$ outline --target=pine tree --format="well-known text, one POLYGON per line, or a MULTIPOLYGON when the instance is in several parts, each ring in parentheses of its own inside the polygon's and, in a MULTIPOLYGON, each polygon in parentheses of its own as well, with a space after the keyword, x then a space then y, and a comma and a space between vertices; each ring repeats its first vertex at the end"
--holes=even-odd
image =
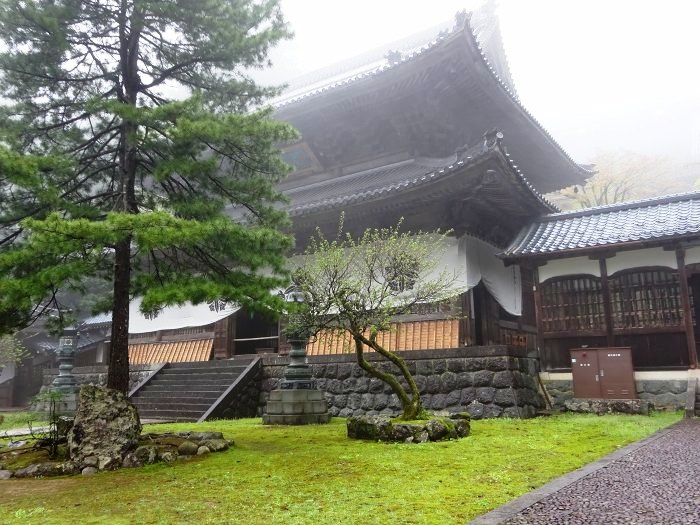
POLYGON ((25 175, 0 176, 0 252, 0 315, 14 310, 17 322, 24 323, 48 307, 61 311, 57 291, 81 288, 85 275, 112 280, 111 308, 113 313, 108 386, 125 392, 128 387, 128 306, 133 295, 143 296, 142 309, 155 315, 165 305, 218 300, 232 301, 249 308, 278 308, 278 301, 268 290, 284 283, 284 255, 292 240, 281 232, 286 223, 275 184, 288 172, 275 146, 296 136, 289 126, 274 121, 263 102, 277 90, 256 85, 248 73, 266 65, 269 48, 290 35, 276 0, 4 0, 0 2, 1 75, 0 88, 7 102, 0 116, 0 138, 22 162, 28 163, 25 175))

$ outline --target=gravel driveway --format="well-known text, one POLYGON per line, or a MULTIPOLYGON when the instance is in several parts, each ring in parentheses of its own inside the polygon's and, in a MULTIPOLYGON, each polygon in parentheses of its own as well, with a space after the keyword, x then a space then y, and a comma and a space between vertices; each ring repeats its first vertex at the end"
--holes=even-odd
MULTIPOLYGON (((700 419, 684 420, 611 462, 603 460, 604 466, 559 489, 527 507, 517 512, 518 500, 476 520, 473 524, 542 525, 607 525, 624 524, 655 525, 700 524, 700 419), (515 508, 517 513, 508 515, 507 507, 515 508)), ((561 484, 566 484, 565 476, 561 484)), ((557 480, 552 485, 556 487, 557 480)))

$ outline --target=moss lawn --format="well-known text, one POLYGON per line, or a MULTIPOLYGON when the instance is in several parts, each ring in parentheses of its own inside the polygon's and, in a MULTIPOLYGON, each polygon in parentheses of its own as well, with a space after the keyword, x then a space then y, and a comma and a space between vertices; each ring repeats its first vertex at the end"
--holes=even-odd
POLYGON ((165 465, 66 478, 1 481, 0 486, 0 514, 3 524, 148 524, 345 525, 396 524, 459 525, 555 478, 679 420, 681 413, 658 413, 651 416, 621 416, 562 415, 528 420, 488 420, 472 422, 472 436, 458 441, 420 444, 387 444, 347 440, 344 420, 336 418, 328 425, 300 427, 264 427, 259 419, 147 426, 144 431, 215 430, 236 441, 236 446, 225 452, 165 465))

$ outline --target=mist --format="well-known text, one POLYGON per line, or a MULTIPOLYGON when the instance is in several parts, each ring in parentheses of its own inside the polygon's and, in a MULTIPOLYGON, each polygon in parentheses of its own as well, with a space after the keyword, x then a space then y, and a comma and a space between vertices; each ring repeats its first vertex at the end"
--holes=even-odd
MULTIPOLYGON (((700 3, 680 0, 659 1, 603 0, 499 0, 497 9, 504 45, 517 91, 524 105, 578 163, 591 163, 602 153, 628 151, 665 158, 682 165, 700 162, 700 98, 697 94, 700 77, 695 55, 700 46, 700 33, 695 28, 700 16, 700 3)), ((258 80, 273 84, 288 83, 298 76, 377 48, 389 49, 391 42, 454 19, 455 12, 479 6, 481 2, 462 0, 446 0, 433 2, 392 0, 343 2, 323 0, 282 0, 283 9, 296 34, 295 39, 281 44, 272 54, 273 68, 255 74, 258 80)))

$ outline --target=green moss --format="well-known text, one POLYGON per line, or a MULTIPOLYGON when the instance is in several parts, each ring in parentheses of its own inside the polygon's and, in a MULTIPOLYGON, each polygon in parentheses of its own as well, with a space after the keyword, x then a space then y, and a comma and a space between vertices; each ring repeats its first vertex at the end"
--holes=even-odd
POLYGON ((65 462, 68 456, 67 451, 65 446, 60 446, 58 452, 58 456, 53 460, 49 458, 48 451, 44 449, 38 449, 33 447, 33 442, 26 445, 0 453, 0 463, 5 469, 16 470, 24 468, 35 463, 60 463, 65 462))
POLYGON ((90 476, 43 480, 4 481, 0 512, 5 525, 53 524, 60 525, 75 523, 75 503, 81 503, 81 523, 127 525, 137 516, 143 525, 197 522, 203 525, 264 523, 268 525, 320 523, 345 525, 384 524, 461 524, 547 482, 678 420, 681 415, 664 413, 651 416, 609 416, 565 415, 529 420, 472 420, 472 435, 467 439, 407 446, 347 439, 345 421, 335 417, 330 424, 304 427, 264 426, 259 419, 152 426, 147 431, 159 432, 193 430, 224 432, 225 437, 237 441, 234 448, 196 460, 167 465, 159 464, 90 476), (36 519, 16 511, 44 508, 36 519))

